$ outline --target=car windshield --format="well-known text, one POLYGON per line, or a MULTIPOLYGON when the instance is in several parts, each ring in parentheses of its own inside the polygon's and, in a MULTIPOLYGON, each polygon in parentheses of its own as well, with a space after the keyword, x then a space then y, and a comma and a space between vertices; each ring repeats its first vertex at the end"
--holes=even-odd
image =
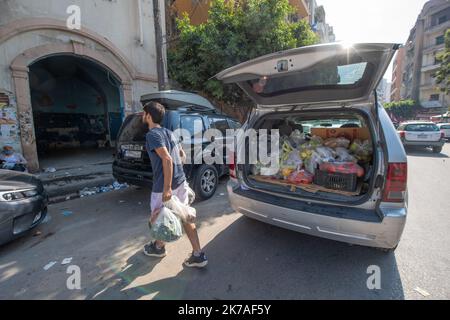
POLYGON ((145 141, 145 136, 148 131, 148 127, 142 122, 142 117, 139 115, 134 115, 127 118, 124 123, 118 139, 119 143, 134 142, 141 142, 145 141))
POLYGON ((434 132, 439 131, 439 128, 434 124, 410 124, 405 127, 405 131, 420 132, 434 132))
POLYGON ((450 125, 442 125, 441 124, 440 129, 446 129, 444 130, 450 129, 450 125))

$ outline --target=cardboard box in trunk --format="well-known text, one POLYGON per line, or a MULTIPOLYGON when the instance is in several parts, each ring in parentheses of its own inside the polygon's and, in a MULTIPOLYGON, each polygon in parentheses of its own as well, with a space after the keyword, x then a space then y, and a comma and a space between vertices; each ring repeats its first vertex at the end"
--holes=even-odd
POLYGON ((351 141, 356 139, 367 140, 371 140, 370 132, 368 128, 312 128, 311 133, 314 137, 314 135, 319 136, 324 139, 333 138, 343 137, 351 141))

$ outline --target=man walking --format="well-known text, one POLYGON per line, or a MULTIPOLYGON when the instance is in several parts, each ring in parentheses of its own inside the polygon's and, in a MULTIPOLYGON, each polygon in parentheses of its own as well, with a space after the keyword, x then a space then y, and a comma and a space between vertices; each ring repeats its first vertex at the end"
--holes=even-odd
MULTIPOLYGON (((165 115, 165 108, 160 104, 155 102, 151 102, 144 105, 143 121, 149 128, 146 138, 146 147, 150 158, 153 171, 153 187, 151 197, 151 224, 155 221, 164 203, 170 200, 173 195, 177 196, 182 203, 188 203, 188 186, 183 169, 183 165, 181 159, 185 157, 184 152, 171 131, 161 126, 163 120, 165 115)), ((202 252, 196 227, 194 223, 184 223, 183 226, 193 248, 193 252, 189 258, 183 264, 188 267, 205 267, 208 261, 204 252, 202 252)), ((163 258, 166 254, 165 243, 161 241, 154 241, 144 246, 144 252, 147 256, 163 258)))

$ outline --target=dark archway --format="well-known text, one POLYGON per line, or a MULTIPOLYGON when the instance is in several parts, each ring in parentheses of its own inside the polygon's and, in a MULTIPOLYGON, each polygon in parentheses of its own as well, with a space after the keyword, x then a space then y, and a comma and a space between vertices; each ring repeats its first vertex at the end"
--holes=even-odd
POLYGON ((120 85, 120 80, 111 72, 99 64, 90 60, 72 55, 54 55, 37 61, 29 66, 29 80, 36 142, 41 168, 50 167, 63 168, 80 163, 105 161, 113 151, 109 148, 113 147, 124 115, 123 100, 120 85))

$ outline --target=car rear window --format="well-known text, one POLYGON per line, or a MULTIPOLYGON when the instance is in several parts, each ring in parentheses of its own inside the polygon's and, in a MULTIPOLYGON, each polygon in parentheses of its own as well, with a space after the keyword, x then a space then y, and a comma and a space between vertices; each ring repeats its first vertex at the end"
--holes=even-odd
POLYGON ((118 138, 118 143, 135 142, 141 142, 145 141, 145 136, 149 129, 147 125, 142 122, 142 117, 138 115, 134 115, 129 117, 125 120, 118 138))
POLYGON ((338 58, 336 58, 327 63, 310 69, 279 76, 275 76, 271 78, 266 77, 249 81, 249 85, 253 88, 254 92, 263 96, 275 96, 291 92, 317 88, 336 88, 343 87, 343 88, 356 86, 364 77, 369 66, 368 62, 347 63, 338 58))
POLYGON ((420 132, 432 132, 441 130, 436 126, 438 125, 430 124, 410 124, 405 127, 405 131, 420 132))
POLYGON ((443 125, 439 127, 441 128, 439 129, 450 129, 450 125, 443 125))

